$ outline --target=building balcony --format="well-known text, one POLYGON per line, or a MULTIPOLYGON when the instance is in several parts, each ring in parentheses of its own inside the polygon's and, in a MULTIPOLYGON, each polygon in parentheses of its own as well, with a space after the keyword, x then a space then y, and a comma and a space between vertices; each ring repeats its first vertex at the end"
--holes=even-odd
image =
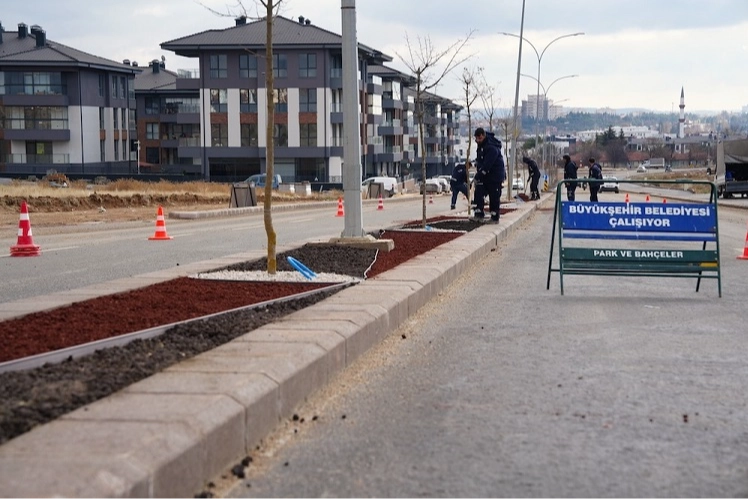
POLYGON ((404 105, 402 101, 384 98, 382 102, 382 108, 385 109, 403 109, 404 105))
POLYGON ((178 139, 178 147, 200 147, 201 145, 200 141, 200 137, 182 137, 178 139))
POLYGON ((9 154, 7 157, 7 164, 70 164, 69 154, 9 154))
POLYGON ((46 141, 53 142, 66 142, 70 141, 71 134, 69 129, 6 129, 4 132, 4 139, 9 140, 46 141))

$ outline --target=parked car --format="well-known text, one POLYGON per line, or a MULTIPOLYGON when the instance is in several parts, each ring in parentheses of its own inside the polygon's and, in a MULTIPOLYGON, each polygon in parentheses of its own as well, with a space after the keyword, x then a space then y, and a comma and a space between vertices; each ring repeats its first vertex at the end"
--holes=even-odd
POLYGON ((375 183, 379 183, 383 184, 384 191, 387 193, 388 197, 392 197, 398 192, 397 183, 397 179, 393 177, 378 177, 371 177, 364 180, 361 185, 361 192, 367 192, 370 184, 375 183))
POLYGON ((603 178, 604 182, 601 186, 600 191, 614 191, 615 193, 619 193, 619 185, 616 177, 610 176, 604 176, 603 178))
POLYGON ((428 193, 441 193, 443 188, 441 183, 439 179, 427 179, 421 184, 420 193, 423 194, 424 190, 428 193))
POLYGON ((518 177, 514 179, 512 183, 512 189, 515 190, 523 190, 524 188, 524 184, 522 179, 518 177))
POLYGON ((636 171, 639 173, 643 173, 647 171, 647 168, 643 165, 639 165, 636 171))
MULTIPOLYGON (((248 183, 252 183, 258 188, 264 188, 266 183, 266 174, 256 174, 247 178, 246 181, 248 183)), ((278 174, 273 175, 273 180, 272 189, 278 189, 282 181, 281 176, 278 174)))
POLYGON ((442 192, 449 192, 451 187, 450 186, 450 180, 451 176, 447 175, 441 175, 433 178, 439 181, 442 187, 442 192))

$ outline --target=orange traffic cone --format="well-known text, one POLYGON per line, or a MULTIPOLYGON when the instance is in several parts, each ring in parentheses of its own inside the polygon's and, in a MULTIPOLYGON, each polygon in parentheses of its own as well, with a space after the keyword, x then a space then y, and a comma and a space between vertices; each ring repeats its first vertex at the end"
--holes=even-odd
POLYGON ((167 240, 174 239, 166 234, 165 221, 162 206, 159 206, 157 212, 156 229, 154 235, 148 238, 150 240, 167 240))
POLYGON ((666 198, 663 198, 663 204, 666 204, 667 202, 666 198))
POLYGON ((23 200, 21 207, 17 241, 16 245, 10 247, 10 256, 38 256, 41 254, 40 250, 40 246, 34 244, 28 211, 27 203, 23 200))
POLYGON ((627 192, 625 198, 625 203, 629 203, 630 199, 629 201, 629 195, 627 192))
POLYGON ((339 197, 337 210, 336 217, 340 217, 344 216, 343 198, 341 197, 339 197))
POLYGON ((744 247, 743 254, 737 256, 737 259, 746 260, 748 260, 748 233, 747 231, 744 247))
POLYGON ((383 199, 380 193, 377 210, 384 210, 383 199))
POLYGON ((429 204, 434 204, 433 197, 433 195, 430 195, 429 198, 429 204))
POLYGON ((646 202, 650 202, 650 198, 649 194, 647 194, 645 200, 646 202))

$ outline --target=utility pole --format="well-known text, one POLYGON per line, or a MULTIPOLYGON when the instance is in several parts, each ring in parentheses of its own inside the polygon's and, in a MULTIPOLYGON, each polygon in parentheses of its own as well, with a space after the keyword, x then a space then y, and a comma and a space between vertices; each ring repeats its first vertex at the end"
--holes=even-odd
POLYGON ((512 189, 513 177, 516 165, 517 122, 519 102, 519 93, 521 69, 521 61, 522 53, 524 21, 525 7, 525 0, 523 0, 522 4, 521 23, 519 39, 518 64, 516 78, 515 97, 513 123, 511 146, 511 157, 509 163, 507 185, 507 199, 512 200, 512 189))

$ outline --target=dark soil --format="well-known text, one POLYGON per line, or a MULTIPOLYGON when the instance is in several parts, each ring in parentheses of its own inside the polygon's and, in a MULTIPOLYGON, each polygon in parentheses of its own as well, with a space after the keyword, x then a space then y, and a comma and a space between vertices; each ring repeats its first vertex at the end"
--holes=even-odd
MULTIPOLYGON (((91 355, 24 371, 0 373, 0 444, 73 410, 109 395, 118 390, 188 358, 214 348, 263 325, 322 300, 335 291, 329 291, 308 297, 270 305, 260 310, 245 310, 222 314, 208 319, 175 326, 156 338, 135 341, 125 346, 100 350, 91 355)), ((313 283, 279 283, 210 281, 181 278, 128 292, 88 300, 57 309, 0 322, 0 361, 57 349, 205 315, 295 294, 321 285, 313 283)), ((278 270, 292 270, 285 257, 292 256, 317 273, 327 272, 371 278, 437 246, 460 236, 462 232, 416 231, 388 231, 379 236, 395 240, 395 250, 388 253, 342 246, 308 245, 277 256, 278 270)), ((266 263, 264 259, 226 267, 233 270, 266 270, 266 263)), ((460 222, 462 230, 471 230, 480 225, 464 220, 460 222)))

